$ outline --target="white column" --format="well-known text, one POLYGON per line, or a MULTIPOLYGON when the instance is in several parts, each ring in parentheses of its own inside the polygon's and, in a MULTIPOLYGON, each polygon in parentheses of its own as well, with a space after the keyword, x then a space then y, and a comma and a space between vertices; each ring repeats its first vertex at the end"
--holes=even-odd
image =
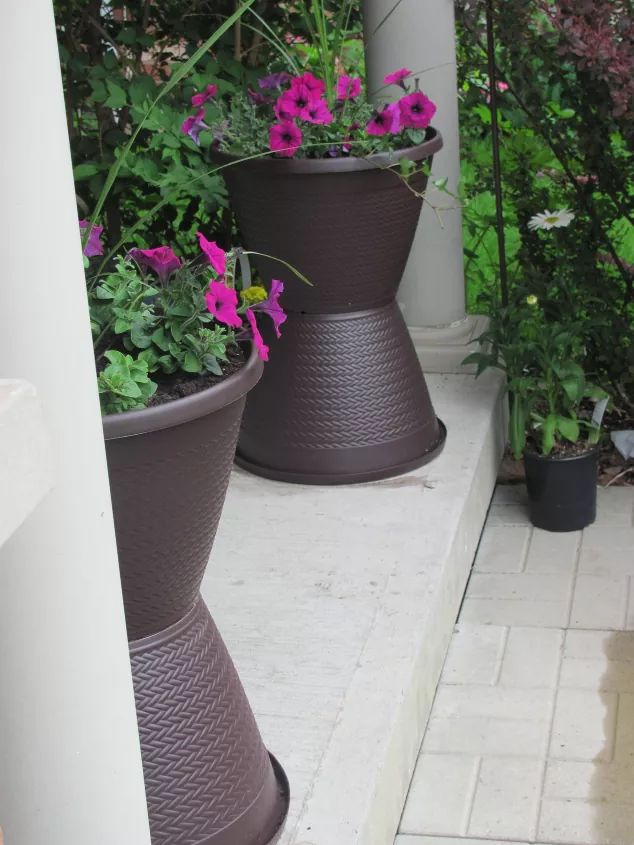
MULTIPOLYGON (((438 110, 433 122, 443 135, 444 147, 434 158, 433 178, 448 178, 448 188, 455 192, 459 181, 460 164, 454 12, 454 0, 364 0, 363 5, 369 90, 379 97, 398 97, 400 93, 397 87, 384 88, 382 80, 386 74, 403 66, 419 73, 421 88, 437 104, 438 110)), ((398 297, 425 369, 440 372, 457 369, 465 353, 464 347, 479 329, 478 320, 466 317, 461 212, 456 208, 444 213, 442 228, 432 208, 425 205, 398 297)), ((438 205, 454 204, 448 196, 436 192, 429 198, 438 205)))
POLYGON ((23 0, 6 4, 0 29, 0 93, 3 127, 0 143, 0 239, 2 302, 0 309, 0 377, 23 378, 33 383, 41 400, 54 466, 54 489, 0 549, 0 821, 7 844, 20 845, 149 845, 150 841, 104 449, 97 395, 63 98, 51 0, 23 0))

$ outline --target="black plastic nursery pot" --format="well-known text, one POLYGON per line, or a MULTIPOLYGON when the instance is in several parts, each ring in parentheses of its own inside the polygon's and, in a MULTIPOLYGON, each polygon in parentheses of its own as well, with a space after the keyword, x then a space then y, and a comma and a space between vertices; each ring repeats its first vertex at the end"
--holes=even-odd
POLYGON ((289 789, 282 767, 267 753, 237 672, 199 591, 223 507, 246 396, 262 375, 262 364, 253 348, 248 361, 238 372, 206 390, 158 406, 104 417, 104 430, 147 799, 152 845, 270 845, 278 839, 288 809, 289 789))
POLYGON ((580 455, 565 457, 543 456, 528 450, 524 452, 524 460, 531 522, 538 528, 554 532, 563 532, 580 530, 594 522, 596 517, 597 477, 599 450, 595 448, 580 455))
MULTIPOLYGON (((269 258, 255 258, 263 283, 274 277, 286 282, 282 303, 289 316, 277 341, 265 324, 264 331, 271 355, 262 380, 249 396, 238 443, 237 462, 251 472, 282 481, 313 484, 336 484, 369 481, 403 473, 427 463, 443 449, 446 431, 435 415, 419 360, 395 299, 419 220, 426 176, 418 171, 409 186, 388 166, 402 159, 431 164, 433 154, 442 147, 441 135, 430 127, 427 140, 416 147, 366 158, 260 159, 224 168, 223 173, 246 247, 288 261, 312 282, 313 287, 303 284, 286 266, 269 258)), ((233 160, 217 153, 216 158, 225 163, 233 160)))

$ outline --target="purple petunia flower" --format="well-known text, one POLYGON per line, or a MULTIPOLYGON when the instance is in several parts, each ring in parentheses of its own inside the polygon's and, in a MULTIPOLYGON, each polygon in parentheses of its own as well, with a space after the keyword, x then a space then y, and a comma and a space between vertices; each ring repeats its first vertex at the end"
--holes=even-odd
POLYGON ((226 252, 218 246, 215 241, 209 241, 201 232, 197 232, 200 249, 206 256, 215 272, 220 276, 224 276, 226 269, 226 252))
POLYGON ((204 109, 200 108, 194 116, 189 116, 183 123, 180 130, 185 134, 189 135, 196 144, 200 145, 199 136, 202 131, 209 128, 204 122, 204 109))
POLYGON ((212 280, 209 285, 209 291, 205 293, 205 298, 208 311, 212 314, 217 321, 235 328, 242 328, 242 320, 237 312, 238 298, 235 290, 226 286, 223 282, 212 280))
POLYGON ((246 316, 251 330, 253 341, 256 347, 259 357, 264 361, 268 361, 269 357, 269 347, 265 344, 261 334, 258 328, 256 318, 253 311, 250 307, 246 312, 246 316))
POLYGON ((398 104, 390 104, 385 106, 382 110, 376 112, 372 119, 367 123, 366 130, 369 135, 380 136, 387 134, 397 134, 401 129, 401 116, 398 104))
POLYGON ((279 89, 291 79, 291 75, 286 72, 282 72, 278 73, 273 73, 258 79, 258 86, 263 90, 270 90, 279 89))
MULTIPOLYGON (((93 225, 90 231, 88 238, 83 247, 83 253, 85 257, 89 258, 100 255, 103 255, 103 247, 100 240, 103 230, 103 226, 93 225)), ((90 222, 86 220, 79 220, 79 226, 82 233, 90 226, 90 222)))
POLYGON ((162 283, 166 281, 170 274, 181 266, 181 262, 170 247, 166 246, 162 246, 152 249, 143 249, 135 248, 129 251, 129 257, 133 258, 140 266, 153 270, 157 275, 162 283))
POLYGON ((401 117, 401 122, 404 127, 423 129, 428 127, 436 111, 436 106, 422 91, 416 91, 401 98, 398 103, 401 117))
POLYGON ((273 322, 276 335, 279 339, 281 335, 279 328, 286 320, 287 316, 279 302, 279 298, 284 290, 284 285, 282 281, 275 279, 271 280, 271 287, 269 295, 267 299, 252 306, 252 310, 261 311, 267 314, 273 322))

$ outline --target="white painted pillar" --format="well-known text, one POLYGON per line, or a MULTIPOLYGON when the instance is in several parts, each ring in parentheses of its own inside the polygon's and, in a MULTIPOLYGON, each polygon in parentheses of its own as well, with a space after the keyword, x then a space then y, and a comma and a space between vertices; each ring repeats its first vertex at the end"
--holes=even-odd
POLYGON ((0 377, 28 379, 41 399, 54 465, 54 489, 0 549, 0 824, 10 845, 149 845, 150 839, 99 408, 97 394, 63 98, 51 0, 22 0, 6 4, 0 29, 0 98, 3 130, 0 139, 0 252, 1 258, 0 377))
MULTIPOLYGON (((396 87, 384 88, 382 80, 386 74, 401 67, 420 73, 421 88, 437 104, 438 110, 433 122, 443 135, 444 147, 434 158, 433 178, 448 178, 448 188, 455 193, 460 177, 460 164, 454 8, 452 0, 363 0, 366 55, 369 90, 378 98, 399 98, 401 91, 396 87)), ((479 321, 466 317, 461 211, 457 208, 443 214, 443 228, 439 223, 433 210, 427 204, 423 210, 418 230, 399 293, 399 300, 425 369, 429 371, 442 372, 457 369, 465 353, 464 346, 474 335, 479 321)), ((429 199, 440 205, 454 204, 448 196, 435 192, 429 199)))

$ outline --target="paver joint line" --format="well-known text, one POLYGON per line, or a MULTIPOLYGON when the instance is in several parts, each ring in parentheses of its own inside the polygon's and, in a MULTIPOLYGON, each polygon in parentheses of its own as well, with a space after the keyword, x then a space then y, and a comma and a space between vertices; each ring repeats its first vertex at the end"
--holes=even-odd
POLYGON ((498 491, 491 506, 431 713, 418 764, 396 845, 580 845, 632 845, 634 841, 634 573, 634 489, 598 490, 598 523, 573 535, 553 535, 530 528, 522 519, 520 491, 498 491), (433 812, 425 810, 433 791, 433 812), (441 765, 446 773, 441 783, 438 777, 441 765), (474 781, 464 775, 476 768, 474 781))

